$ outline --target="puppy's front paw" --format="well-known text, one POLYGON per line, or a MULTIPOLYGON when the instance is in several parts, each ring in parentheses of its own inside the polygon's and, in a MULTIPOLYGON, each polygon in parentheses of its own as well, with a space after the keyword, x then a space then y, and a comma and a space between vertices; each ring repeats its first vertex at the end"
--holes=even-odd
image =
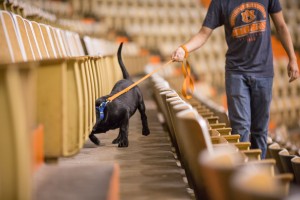
POLYGON ((120 142, 120 138, 116 137, 118 138, 115 138, 112 142, 112 144, 118 144, 120 142))
POLYGON ((150 132, 149 128, 143 128, 142 133, 142 135, 146 136, 150 134, 150 132))
POLYGON ((94 144, 99 146, 100 145, 100 141, 99 140, 94 134, 90 134, 89 137, 90 139, 94 144))
POLYGON ((123 147, 128 147, 128 140, 124 139, 123 140, 119 140, 121 141, 119 142, 118 147, 122 148, 123 147))

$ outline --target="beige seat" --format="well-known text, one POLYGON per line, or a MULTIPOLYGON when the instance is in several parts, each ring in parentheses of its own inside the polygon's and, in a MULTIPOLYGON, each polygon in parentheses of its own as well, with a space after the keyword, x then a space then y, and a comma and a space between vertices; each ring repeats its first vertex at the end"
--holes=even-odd
POLYGON ((40 25, 36 22, 32 21, 28 23, 32 31, 33 36, 35 39, 37 45, 39 49, 41 57, 41 59, 46 59, 50 58, 50 57, 45 41, 40 25))
POLYGON ((171 117, 167 104, 167 100, 171 98, 168 98, 166 97, 168 96, 172 98, 173 97, 177 95, 178 97, 178 95, 175 91, 171 90, 169 91, 165 91, 160 93, 160 97, 162 101, 163 104, 161 105, 165 108, 161 110, 164 110, 164 116, 166 123, 167 126, 169 131, 171 140, 173 145, 176 149, 178 152, 178 147, 175 135, 171 117))
MULTIPOLYGON (((181 101, 175 100, 176 101, 171 101, 172 98, 168 98, 170 99, 166 99, 166 104, 170 119, 170 129, 171 137, 173 137, 173 139, 172 139, 177 152, 179 159, 180 157, 180 152, 181 152, 179 143, 182 141, 178 140, 178 132, 176 128, 176 126, 175 115, 179 112, 183 110, 190 109, 191 107, 190 105, 180 100, 181 101)), ((171 94, 170 92, 169 94, 171 94)))
POLYGON ((18 33, 19 31, 20 35, 21 43, 23 43, 24 49, 26 53, 27 59, 29 61, 33 61, 37 59, 34 53, 32 44, 31 44, 28 31, 27 30, 26 25, 24 20, 21 16, 17 15, 13 15, 15 23, 15 26, 18 33))
POLYGON ((295 155, 290 155, 290 154, 287 149, 284 149, 279 152, 279 156, 283 170, 284 173, 294 173, 293 170, 292 166, 291 159, 295 157, 295 155))
POLYGON ((269 174, 267 169, 262 167, 254 166, 247 166, 247 165, 237 171, 233 176, 232 181, 233 199, 237 200, 241 199, 250 200, 278 200, 282 199, 287 195, 284 186, 276 179, 269 174))
POLYGON ((229 121, 228 116, 224 108, 218 105, 209 99, 204 97, 204 96, 198 93, 195 93, 193 97, 210 109, 215 115, 219 117, 219 122, 227 124, 226 125, 226 127, 229 127, 230 125, 229 121))
POLYGON ((293 169, 296 181, 297 184, 300 185, 300 157, 296 156, 295 157, 291 159, 293 169))
MULTIPOLYGON (((83 132, 82 117, 82 93, 80 76, 78 70, 78 64, 76 60, 62 60, 58 61, 42 61, 36 64, 42 66, 37 69, 38 80, 37 94, 38 102, 38 118, 39 122, 45 123, 45 135, 46 139, 45 150, 47 157, 57 157, 63 155, 65 156, 73 154, 79 150, 79 147, 83 145, 82 132, 83 132), (55 68, 59 74, 61 71, 61 81, 55 78, 55 68), (57 92, 55 96, 47 96, 50 95, 44 92, 48 90, 53 92, 57 92), (59 103, 62 98, 65 102, 68 98, 70 103, 64 104, 59 103), (48 116, 52 110, 54 116, 64 116, 64 119, 59 117, 48 116), (57 101, 48 101, 50 97, 53 98, 57 98, 57 101), (67 88, 68 93, 66 92, 59 93, 67 88), (58 137, 53 137, 53 132, 58 135, 58 137), (60 109, 57 113, 57 106, 60 105, 60 109), (55 109, 48 110, 52 105, 55 109), (63 114, 66 110, 68 104, 67 114, 63 114), (53 77, 48 75, 53 72, 53 77), (53 146, 54 143, 60 147, 53 146), (52 86, 52 81, 56 82, 52 86), (64 81, 68 78, 68 82, 64 81), (56 90, 53 86, 56 85, 56 90)), ((18 25, 16 30, 20 30, 22 37, 22 43, 13 42, 17 40, 11 37, 9 41, 13 44, 18 44, 22 48, 23 44, 30 45, 32 49, 24 48, 26 53, 33 53, 33 57, 39 59, 54 57, 57 55, 57 45, 53 44, 54 39, 50 33, 49 27, 33 22, 23 20, 24 25, 22 24, 22 20, 18 15, 14 18, 19 23, 15 23, 18 25), (26 32, 28 37, 24 37, 26 32), (48 44, 44 42, 48 40, 48 44)))
POLYGON ((180 141, 179 147, 181 154, 181 159, 184 160, 186 170, 191 174, 192 183, 191 183, 194 189, 195 194, 197 198, 201 198, 202 195, 207 195, 205 190, 205 183, 203 180, 203 175, 199 165, 196 161, 197 161, 200 152, 206 149, 211 152, 213 152, 213 147, 211 143, 207 128, 206 127, 206 123, 203 118, 198 115, 196 110, 190 108, 188 109, 177 113, 174 120, 177 131, 176 134, 177 141, 180 141), (195 117, 199 117, 196 119, 195 117))
POLYGON ((228 145, 226 146, 219 147, 210 152, 210 151, 206 150, 200 153, 199 162, 201 166, 202 175, 206 184, 206 188, 209 194, 211 200, 228 200, 233 199, 234 191, 230 186, 230 182, 233 175, 244 161, 244 157, 236 151, 234 146, 228 145))
MULTIPOLYGON (((0 163, 1 161, 0 169, 1 183, 0 198, 3 199, 20 199, 29 200, 31 199, 32 175, 32 163, 31 150, 29 145, 33 127, 32 128, 33 113, 27 113, 30 112, 34 112, 33 106, 34 101, 31 102, 30 99, 26 98, 26 92, 31 95, 35 87, 29 82, 32 82, 32 77, 34 70, 31 65, 22 65, 22 67, 13 64, 11 65, 0 65, 0 110, 1 108, 0 117, 0 138, 1 136, 0 145, 0 163)), ((28 97, 33 98, 34 96, 28 97)))
POLYGON ((277 169, 279 173, 283 173, 284 172, 283 167, 281 163, 280 157, 279 156, 279 152, 283 150, 282 146, 281 148, 280 145, 278 143, 274 143, 270 145, 269 144, 268 148, 270 152, 271 158, 272 158, 276 160, 276 163, 277 169))
POLYGON ((37 43, 40 50, 45 49, 39 52, 43 59, 47 59, 39 62, 40 66, 37 71, 37 114, 39 122, 44 124, 45 128, 45 156, 48 158, 52 158, 56 159, 61 156, 68 156, 76 154, 80 149, 84 142, 83 133, 84 129, 83 108, 83 101, 82 80, 80 74, 80 63, 75 59, 71 59, 67 60, 63 59, 53 60, 46 60, 49 58, 54 58, 59 54, 58 45, 54 45, 54 41, 57 41, 57 38, 52 38, 52 34, 50 32, 50 28, 45 25, 41 25, 34 22, 28 22, 31 28, 34 39, 37 43))
MULTIPOLYGON (((213 154, 215 148, 221 148, 230 144, 212 145, 211 139, 208 130, 207 125, 203 118, 198 114, 196 110, 192 109, 188 109, 178 113, 175 118, 175 123, 177 128, 176 138, 178 134, 177 142, 180 140, 179 147, 181 154, 181 158, 185 160, 184 162, 191 174, 192 174, 194 187, 196 191, 197 190, 201 191, 203 188, 203 174, 201 174, 201 170, 198 164, 195 164, 195 159, 197 159, 199 153, 201 153, 204 149, 213 154)), ((251 161, 251 163, 255 163, 268 166, 270 174, 274 175, 274 166, 275 162, 274 160, 254 161, 252 160, 259 160, 260 156, 260 150, 252 150, 248 151, 246 150, 242 150, 238 152, 245 160, 239 164, 251 161)), ((235 150, 237 153, 237 149, 235 146, 235 150)))
POLYGON ((0 35, 1 39, 0 44, 1 49, 3 49, 0 53, 0 63, 13 63, 18 62, 27 61, 27 58, 24 47, 21 43, 20 35, 17 29, 16 28, 13 16, 11 13, 6 11, 0 10, 0 35))
POLYGON ((271 158, 270 150, 269 149, 269 144, 270 146, 273 142, 272 138, 269 136, 267 138, 267 145, 266 158, 271 158))

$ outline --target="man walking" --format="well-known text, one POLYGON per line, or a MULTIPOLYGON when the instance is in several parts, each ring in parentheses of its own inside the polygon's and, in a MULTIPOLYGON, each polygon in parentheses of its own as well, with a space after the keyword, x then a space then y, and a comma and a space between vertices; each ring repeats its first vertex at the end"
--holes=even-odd
POLYGON ((176 49, 172 55, 172 60, 177 61, 182 61, 186 54, 200 48, 207 40, 215 28, 224 25, 227 45, 228 49, 226 54, 225 75, 226 91, 227 97, 229 118, 231 125, 233 134, 240 134, 240 142, 251 141, 251 148, 260 148, 262 151, 262 158, 265 158, 267 146, 266 139, 267 139, 269 118, 273 79, 274 74, 273 67, 273 59, 271 41, 270 16, 274 24, 280 40, 289 58, 287 69, 290 83, 299 77, 299 71, 295 54, 291 38, 287 27, 283 17, 281 6, 279 0, 216 0, 212 0, 202 27, 198 33, 191 38, 188 42, 176 49))

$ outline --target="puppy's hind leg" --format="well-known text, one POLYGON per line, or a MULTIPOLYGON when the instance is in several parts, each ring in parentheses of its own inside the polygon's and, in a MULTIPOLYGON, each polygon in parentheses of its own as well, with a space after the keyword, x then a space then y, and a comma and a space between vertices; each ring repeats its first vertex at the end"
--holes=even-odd
POLYGON ((126 114, 122 123, 119 130, 119 134, 120 138, 119 142, 118 147, 128 147, 128 132, 129 122, 129 118, 128 114, 126 114))
POLYGON ((112 142, 112 144, 118 144, 120 142, 121 136, 121 134, 120 131, 117 137, 118 138, 115 138, 112 142))
POLYGON ((144 101, 142 100, 138 107, 139 112, 140 112, 142 124, 142 133, 145 137, 146 136, 150 134, 150 132, 148 125, 147 118, 145 111, 146 111, 144 103, 144 101))

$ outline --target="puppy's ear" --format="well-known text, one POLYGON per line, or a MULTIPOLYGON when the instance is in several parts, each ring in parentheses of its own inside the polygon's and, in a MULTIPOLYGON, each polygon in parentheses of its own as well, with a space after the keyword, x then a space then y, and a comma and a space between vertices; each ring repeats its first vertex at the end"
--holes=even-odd
POLYGON ((101 104, 103 100, 100 98, 98 99, 96 99, 95 104, 96 107, 100 106, 100 104, 101 104))

